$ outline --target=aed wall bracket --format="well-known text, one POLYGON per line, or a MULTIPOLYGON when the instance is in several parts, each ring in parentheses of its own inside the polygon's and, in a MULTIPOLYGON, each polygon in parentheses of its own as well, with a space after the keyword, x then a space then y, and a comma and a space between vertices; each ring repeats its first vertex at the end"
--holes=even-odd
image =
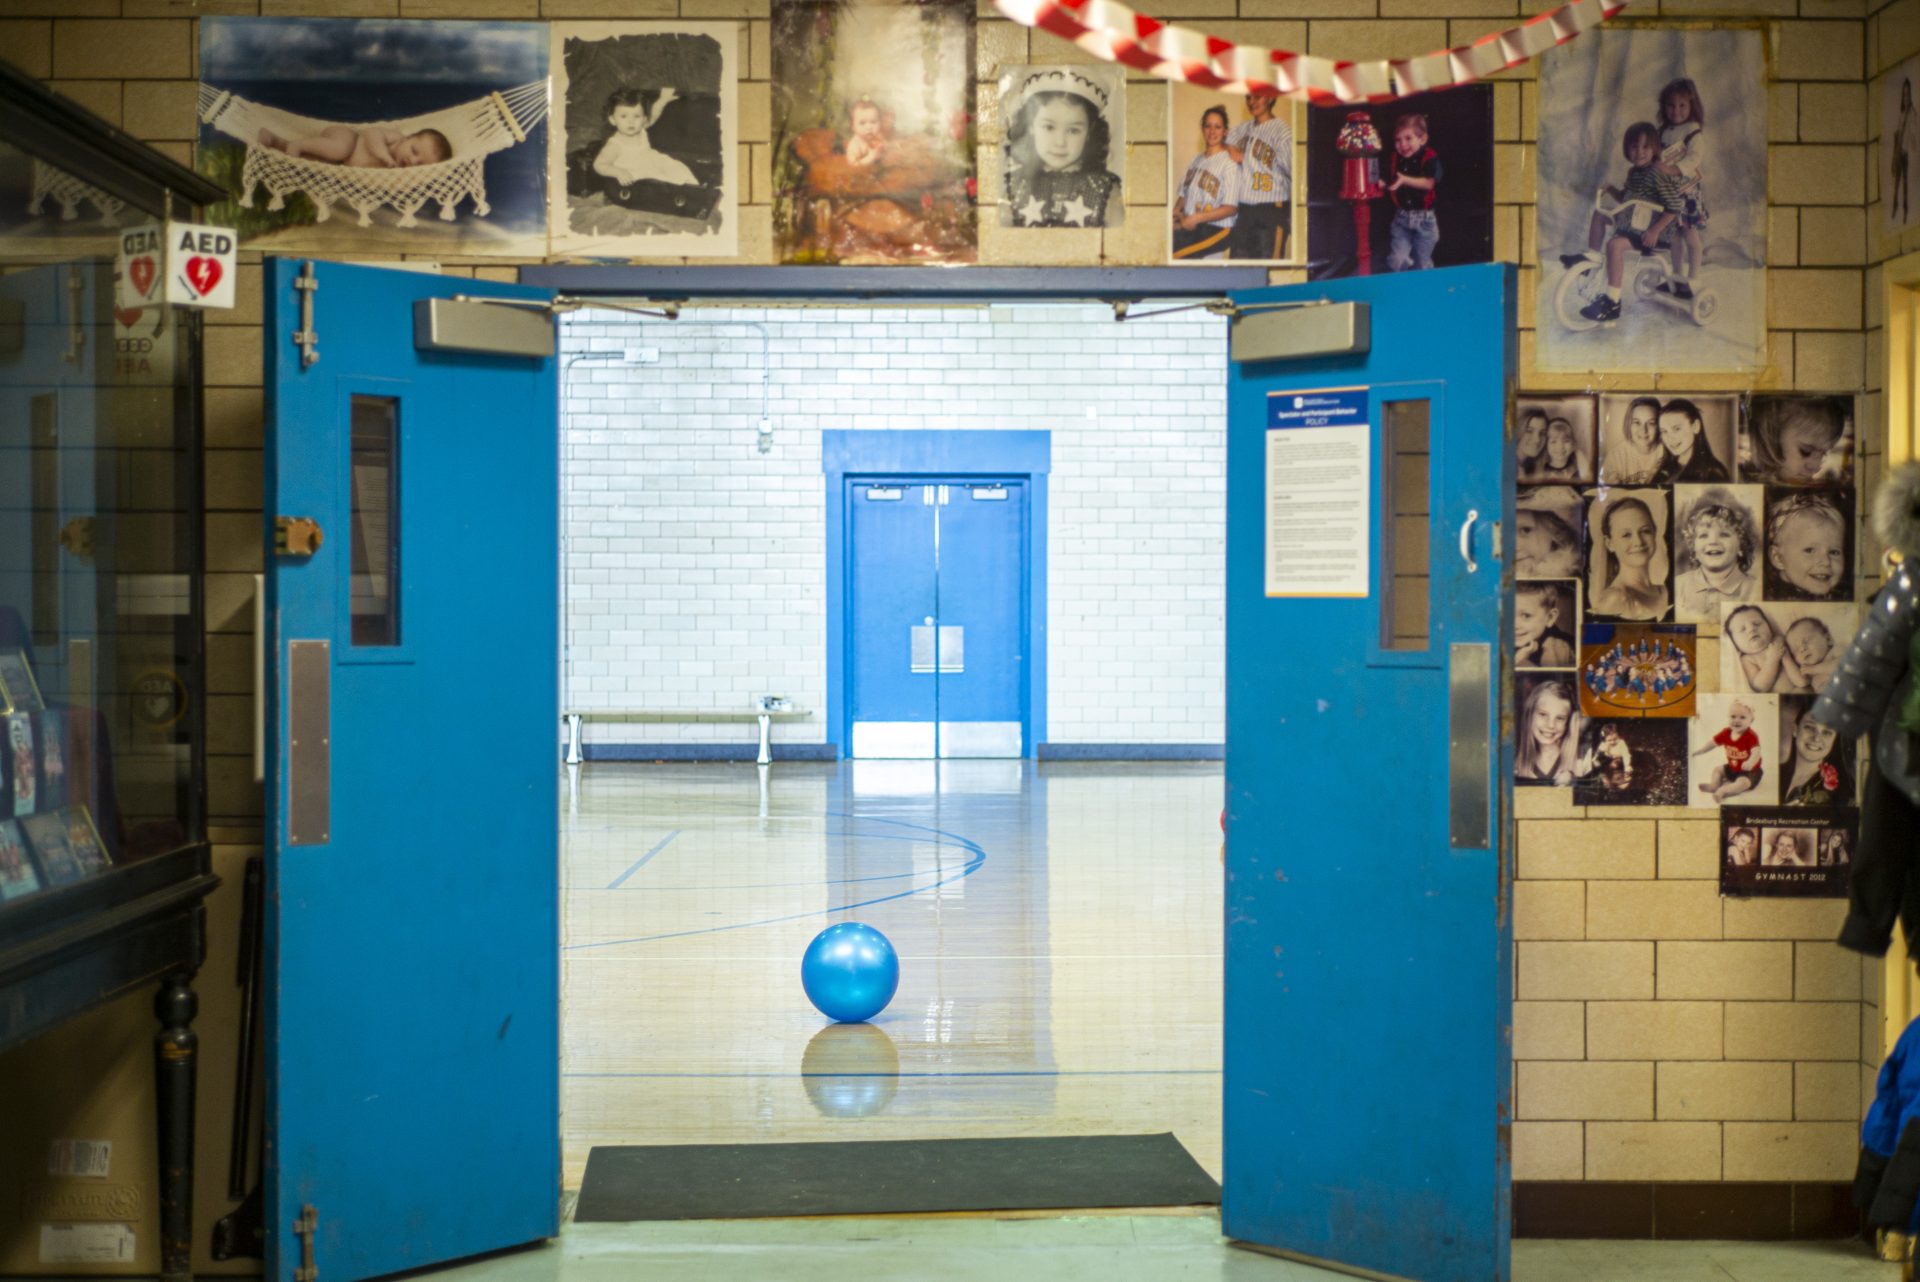
POLYGON ((1232 313, 1230 348, 1231 359, 1239 363, 1308 359, 1330 356, 1363 355, 1371 350, 1370 309, 1367 303, 1318 301, 1296 304, 1263 305, 1256 303, 1237 306, 1232 313))

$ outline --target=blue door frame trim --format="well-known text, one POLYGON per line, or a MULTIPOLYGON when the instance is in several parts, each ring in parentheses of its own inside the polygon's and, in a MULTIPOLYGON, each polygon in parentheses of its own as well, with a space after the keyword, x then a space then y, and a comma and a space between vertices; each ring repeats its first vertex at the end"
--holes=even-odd
POLYGON ((822 463, 826 488, 827 729, 843 746, 851 743, 846 694, 846 584, 849 567, 846 509, 847 480, 851 477, 1022 479, 1028 485, 1030 505, 1026 600, 1028 651, 1024 746, 1029 757, 1046 731, 1047 480, 1050 469, 1050 432, 1045 430, 829 430, 822 431, 822 463))
POLYGON ((1022 301, 1219 298, 1231 292, 1265 287, 1268 280, 1265 268, 1054 268, 1048 269, 971 267, 961 270, 933 267, 636 267, 620 265, 533 265, 521 269, 520 282, 572 295, 633 296, 666 300, 709 299, 810 299, 825 302, 903 299, 1022 301))

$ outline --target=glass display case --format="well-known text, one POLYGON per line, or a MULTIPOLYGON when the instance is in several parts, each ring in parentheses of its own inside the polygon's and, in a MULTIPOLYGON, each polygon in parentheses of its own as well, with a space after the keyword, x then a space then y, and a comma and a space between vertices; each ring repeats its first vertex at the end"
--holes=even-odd
MULTIPOLYGON (((162 1238, 181 1241, 190 1184, 164 1174, 191 1126, 193 975, 204 953, 204 897, 214 885, 206 842, 200 404, 201 317, 185 309, 116 307, 115 254, 122 229, 193 214, 215 191, 193 174, 0 64, 0 1050, 7 1050, 129 989, 158 981, 162 1238)), ((177 1252, 164 1271, 182 1277, 187 1265, 177 1252)))

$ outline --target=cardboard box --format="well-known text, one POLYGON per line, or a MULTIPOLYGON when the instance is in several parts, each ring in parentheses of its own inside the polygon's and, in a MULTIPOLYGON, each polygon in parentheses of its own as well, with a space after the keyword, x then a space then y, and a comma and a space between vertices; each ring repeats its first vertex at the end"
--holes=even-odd
MULTIPOLYGON (((158 1028, 152 1009, 156 985, 146 985, 0 1057, 0 1276, 151 1275, 158 1273, 158 1179, 153 1040, 158 1028)), ((258 1260, 213 1261, 209 1253, 213 1224, 234 1208, 227 1196, 232 1094, 240 1005, 235 969, 245 860, 258 848, 216 845, 212 860, 223 885, 208 899, 208 958, 194 981, 200 1009, 192 1027, 199 1037, 195 1148, 194 1272, 209 1275, 259 1275, 258 1260)), ((258 1178, 257 1144, 248 1179, 258 1178)))

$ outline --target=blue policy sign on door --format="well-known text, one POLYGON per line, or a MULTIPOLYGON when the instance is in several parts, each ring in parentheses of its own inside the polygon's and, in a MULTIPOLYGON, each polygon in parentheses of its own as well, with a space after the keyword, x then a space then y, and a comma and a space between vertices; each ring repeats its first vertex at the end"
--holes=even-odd
POLYGON ((1297 392, 1276 391, 1268 393, 1268 428, 1314 428, 1347 425, 1365 425, 1368 421, 1369 387, 1346 387, 1297 392))

